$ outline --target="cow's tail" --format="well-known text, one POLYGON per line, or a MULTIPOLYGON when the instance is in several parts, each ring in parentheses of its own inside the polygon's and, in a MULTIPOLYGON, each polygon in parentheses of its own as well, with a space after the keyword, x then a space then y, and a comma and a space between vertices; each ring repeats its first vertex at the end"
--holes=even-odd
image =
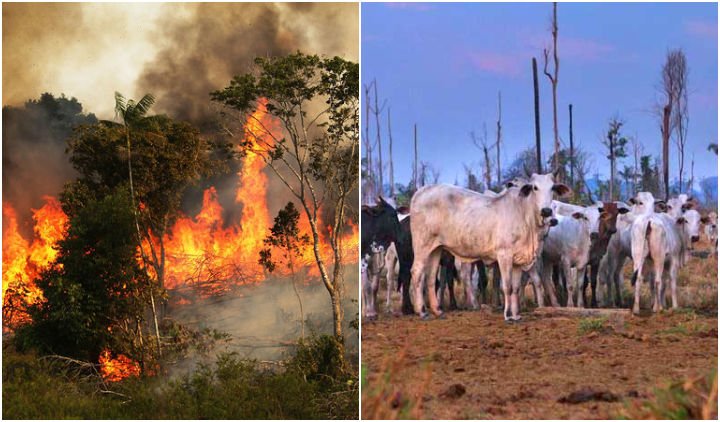
POLYGON ((649 243, 649 239, 652 232, 652 225, 650 219, 647 219, 644 223, 646 227, 641 230, 645 233, 640 241, 632 244, 633 250, 633 274, 631 280, 631 285, 635 286, 638 276, 641 276, 643 264, 646 256, 646 248, 649 243), (639 248, 638 251, 634 249, 639 248))

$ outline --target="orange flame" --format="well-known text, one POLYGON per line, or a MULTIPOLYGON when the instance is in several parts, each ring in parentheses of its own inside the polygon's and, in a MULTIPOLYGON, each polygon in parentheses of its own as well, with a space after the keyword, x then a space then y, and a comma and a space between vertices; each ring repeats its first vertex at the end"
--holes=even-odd
POLYGON ((116 358, 113 359, 110 350, 104 349, 99 358, 100 372, 104 380, 111 382, 117 382, 129 377, 138 377, 140 374, 140 365, 136 362, 122 354, 118 354, 116 358))
POLYGON ((43 300, 42 291, 36 286, 34 281, 40 273, 52 265, 58 254, 55 244, 64 237, 68 219, 62 210, 59 202, 54 197, 44 196, 45 204, 39 209, 33 210, 34 230, 34 238, 31 244, 23 238, 18 229, 17 215, 13 207, 7 203, 3 203, 3 218, 6 223, 3 231, 2 260, 3 326, 4 330, 19 323, 27 322, 27 316, 25 310, 27 306, 43 300))

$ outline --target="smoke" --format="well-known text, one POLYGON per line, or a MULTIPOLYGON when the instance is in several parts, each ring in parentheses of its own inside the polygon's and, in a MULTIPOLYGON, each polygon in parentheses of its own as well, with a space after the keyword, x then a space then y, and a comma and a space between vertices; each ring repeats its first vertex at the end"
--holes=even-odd
POLYGON ((324 3, 284 4, 246 3, 242 4, 222 3, 164 5, 174 11, 158 21, 157 38, 164 40, 163 46, 145 67, 138 81, 139 91, 153 93, 157 98, 155 111, 166 113, 176 118, 191 121, 202 129, 211 127, 217 116, 217 109, 210 103, 209 93, 227 86, 234 75, 245 73, 251 68, 254 58, 259 57, 284 55, 299 50, 307 54, 340 55, 352 60, 357 60, 357 5, 324 3))
MULTIPOLYGON (((279 360, 285 358, 292 350, 292 346, 300 337, 300 317, 298 300, 289 278, 270 277, 259 285, 242 286, 230 294, 202 299, 196 298, 193 304, 172 306, 171 311, 172 318, 190 328, 197 330, 209 328, 232 335, 227 344, 222 343, 207 357, 192 354, 181 365, 175 365, 174 370, 179 373, 193 369, 198 362, 206 363, 221 351, 236 352, 241 357, 250 359, 279 360)), ((312 280, 308 283, 297 283, 306 319, 305 335, 331 333, 333 324, 329 295, 323 284, 316 280, 312 280)), ((357 353, 359 341, 356 330, 348 326, 348 321, 356 318, 358 311, 358 274, 356 265, 347 265, 344 272, 345 282, 344 313, 345 319, 344 330, 348 352, 357 353)))

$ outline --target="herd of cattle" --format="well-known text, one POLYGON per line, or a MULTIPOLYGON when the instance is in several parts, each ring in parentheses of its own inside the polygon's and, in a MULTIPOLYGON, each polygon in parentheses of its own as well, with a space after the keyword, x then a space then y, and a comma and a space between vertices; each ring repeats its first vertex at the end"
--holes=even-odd
POLYGON ((555 183, 553 174, 534 174, 528 179, 517 178, 507 183, 501 192, 487 191, 480 193, 454 186, 441 184, 423 187, 414 194, 409 207, 396 209, 381 197, 376 205, 362 207, 361 264, 364 316, 371 320, 377 318, 376 300, 381 278, 387 280, 386 311, 392 312, 391 292, 396 289, 402 292, 402 312, 427 318, 426 295, 430 312, 437 317, 442 317, 441 302, 447 288, 451 309, 458 307, 453 288, 456 280, 464 285, 466 306, 471 309, 479 309, 478 296, 483 302, 487 300, 487 268, 492 268, 496 305, 502 291, 505 321, 518 321, 521 298, 526 283, 532 283, 537 306, 584 306, 586 286, 591 286, 590 306, 598 307, 597 286, 599 280, 605 287, 604 306, 622 306, 622 269, 628 257, 632 259, 634 295, 633 314, 640 312, 640 277, 650 282, 653 312, 665 307, 665 287, 669 282, 673 309, 677 307, 677 273, 689 257, 694 243, 699 240, 701 224, 717 255, 717 214, 713 212, 701 217, 694 200, 683 193, 666 201, 656 200, 650 192, 639 192, 626 203, 619 201, 580 206, 553 200, 553 196, 564 197, 571 191, 566 185, 555 183))

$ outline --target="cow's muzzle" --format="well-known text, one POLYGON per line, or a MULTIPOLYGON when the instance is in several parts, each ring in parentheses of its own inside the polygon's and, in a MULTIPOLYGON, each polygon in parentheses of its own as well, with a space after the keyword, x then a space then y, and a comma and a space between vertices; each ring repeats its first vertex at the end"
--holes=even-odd
POLYGON ((694 243, 699 241, 700 239, 700 237, 698 236, 692 236, 690 241, 694 243))
POLYGON ((597 232, 592 232, 590 235, 591 240, 593 240, 593 241, 598 239, 599 235, 597 232))
POLYGON ((548 223, 550 227, 553 227, 557 225, 558 224, 558 220, 555 218, 551 218, 548 223))
POLYGON ((611 228, 607 229, 607 230, 610 235, 617 233, 617 229, 615 228, 611 228))
POLYGON ((541 211, 541 215, 544 219, 545 218, 552 216, 552 212, 553 213, 551 208, 542 208, 541 211))

